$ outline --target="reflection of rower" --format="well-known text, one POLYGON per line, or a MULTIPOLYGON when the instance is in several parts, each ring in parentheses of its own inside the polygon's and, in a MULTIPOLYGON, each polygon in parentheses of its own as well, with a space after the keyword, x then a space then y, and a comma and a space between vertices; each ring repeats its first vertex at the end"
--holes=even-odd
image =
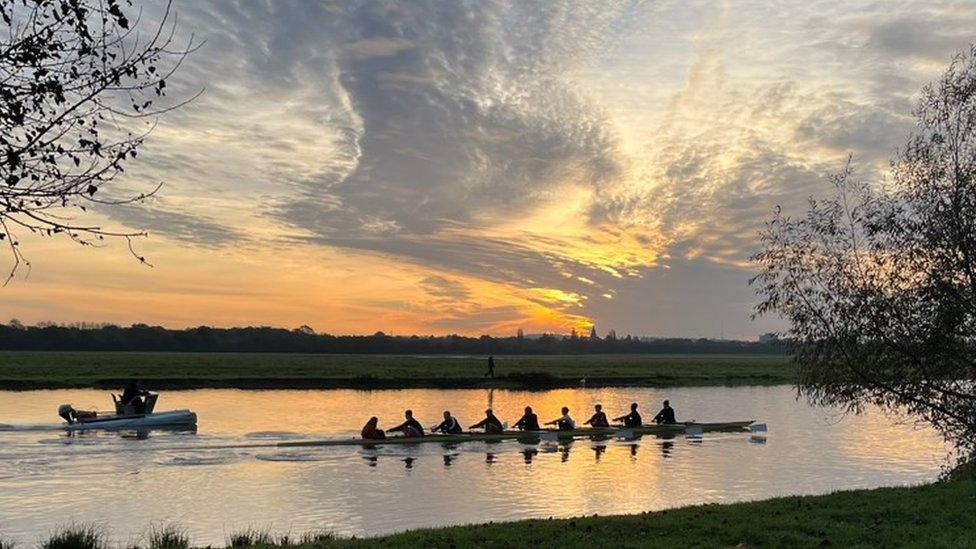
POLYGON ((386 430, 387 433, 391 432, 402 431, 405 437, 420 437, 424 436, 424 430, 421 424, 415 419, 414 419, 412 410, 405 410, 405 421, 397 426, 386 430))
POLYGON ((525 431, 538 431, 540 428, 537 415, 533 412, 532 408, 527 406, 524 410, 524 415, 514 424, 514 428, 525 431))
POLYGON ((663 407, 659 413, 654 417, 654 421, 658 424, 676 424, 675 411, 671 408, 668 400, 664 400, 663 407))
POLYGON ((431 429, 431 433, 441 432, 445 434, 459 434, 463 432, 462 428, 457 419, 451 415, 451 411, 444 411, 443 415, 444 419, 442 422, 435 427, 431 429))
POLYGON ((637 403, 631 403, 631 410, 629 414, 614 419, 614 421, 623 421, 625 427, 637 427, 642 426, 642 419, 640 415, 637 411, 638 405, 637 403))
POLYGON ((592 427, 609 427, 609 423, 605 412, 602 411, 602 404, 595 404, 595 413, 583 424, 589 425, 592 427))
POLYGON ((503 426, 499 419, 494 415, 492 409, 487 409, 485 419, 469 428, 472 429, 484 428, 486 433, 499 433, 503 431, 503 426))
POLYGON ((546 425, 557 425, 558 430, 562 431, 575 430, 575 421, 569 416, 569 407, 564 407, 561 409, 562 415, 561 417, 546 423, 546 425))

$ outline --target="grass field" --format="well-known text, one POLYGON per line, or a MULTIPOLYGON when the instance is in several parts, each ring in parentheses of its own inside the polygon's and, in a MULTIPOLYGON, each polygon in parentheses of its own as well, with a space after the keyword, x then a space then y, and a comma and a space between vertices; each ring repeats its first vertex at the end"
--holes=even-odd
POLYGON ((538 520, 415 531, 380 538, 342 541, 336 545, 345 547, 649 547, 976 547, 976 482, 968 480, 913 487, 841 492, 825 496, 785 498, 727 505, 704 505, 646 514, 557 520, 538 520))
POLYGON ((485 387, 538 388, 579 386, 584 377, 588 386, 644 386, 757 385, 786 384, 794 382, 794 369, 786 356, 754 355, 622 355, 496 356, 496 378, 485 379, 486 357, 351 355, 82 352, 0 352, 0 388, 19 389, 71 387, 117 387, 120 381, 131 379, 151 380, 153 387, 161 389, 216 387, 256 388, 314 388, 485 387))
MULTIPOLYGON (((561 547, 791 547, 896 547, 957 548, 976 547, 976 481, 969 479, 912 487, 849 491, 822 496, 790 497, 747 503, 701 505, 644 514, 552 520, 535 520, 419 530, 375 538, 341 539, 324 532, 284 537, 259 529, 230 533, 226 539, 230 547, 262 547, 288 549, 329 547, 350 548, 561 547)), ((76 524, 54 534, 46 546, 85 549, 107 549, 105 529, 76 524), (54 546, 54 541, 72 541, 54 546)), ((177 525, 154 527, 141 545, 153 549, 189 549, 194 543, 177 525)))

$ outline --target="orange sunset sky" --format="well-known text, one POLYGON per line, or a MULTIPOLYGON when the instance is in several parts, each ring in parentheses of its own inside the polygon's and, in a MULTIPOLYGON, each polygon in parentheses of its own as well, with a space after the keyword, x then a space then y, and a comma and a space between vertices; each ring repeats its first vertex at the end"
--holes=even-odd
MULTIPOLYGON (((777 204, 799 213, 808 197, 829 191, 825 175, 840 170, 849 154, 861 175, 880 178, 891 154, 912 128, 911 107, 920 87, 943 71, 953 52, 967 45, 976 26, 976 5, 962 2, 420 2, 240 2, 180 0, 173 5, 179 16, 178 37, 205 40, 169 84, 173 99, 205 90, 194 102, 161 118, 139 157, 109 191, 120 197, 164 184, 159 194, 142 204, 73 214, 111 228, 149 231, 135 246, 154 266, 141 266, 119 241, 95 250, 61 239, 18 235, 32 269, 21 269, 0 295, 4 315, 28 323, 86 321, 159 324, 167 326, 307 325, 329 333, 510 334, 597 328, 638 335, 749 338, 778 327, 776 318, 749 320, 754 298, 748 282, 759 229, 777 204)), ((158 4, 145 7, 144 23, 159 17, 158 4)))

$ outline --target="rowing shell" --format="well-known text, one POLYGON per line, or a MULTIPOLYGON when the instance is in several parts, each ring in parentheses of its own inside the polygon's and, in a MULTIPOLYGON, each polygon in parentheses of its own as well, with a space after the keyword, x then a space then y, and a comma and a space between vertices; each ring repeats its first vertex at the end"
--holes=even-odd
POLYGON ((623 434, 641 435, 645 434, 660 435, 676 435, 688 432, 735 432, 748 431, 754 420, 733 422, 707 423, 685 422, 666 425, 650 425, 638 427, 620 427, 580 429, 561 431, 552 430, 530 431, 506 431, 499 433, 470 433, 439 435, 430 435, 422 437, 392 437, 384 439, 365 439, 359 438, 345 439, 279 442, 276 447, 345 446, 359 445, 368 446, 395 444, 441 443, 455 443, 477 441, 523 440, 537 442, 543 438, 571 439, 576 437, 599 436, 607 437, 623 434))

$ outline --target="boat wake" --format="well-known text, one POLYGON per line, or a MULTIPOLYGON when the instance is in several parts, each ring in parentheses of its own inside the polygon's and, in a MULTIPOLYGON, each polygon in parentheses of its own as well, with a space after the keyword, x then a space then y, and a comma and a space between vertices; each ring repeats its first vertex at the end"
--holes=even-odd
POLYGON ((0 424, 0 432, 6 431, 9 432, 42 431, 60 430, 64 428, 63 424, 53 423, 47 423, 43 424, 0 424))
POLYGON ((288 440, 295 439, 302 439, 307 437, 303 434, 291 431, 259 431, 245 434, 243 438, 260 440, 273 439, 284 439, 288 440))
POLYGON ((180 466, 194 466, 221 465, 230 463, 235 460, 233 456, 226 455, 224 456, 177 456, 168 460, 157 462, 161 465, 180 466))
POLYGON ((272 462, 310 462, 333 461, 344 458, 343 456, 327 455, 322 453, 300 452, 287 452, 285 453, 263 454, 256 454, 254 457, 258 460, 272 462))

